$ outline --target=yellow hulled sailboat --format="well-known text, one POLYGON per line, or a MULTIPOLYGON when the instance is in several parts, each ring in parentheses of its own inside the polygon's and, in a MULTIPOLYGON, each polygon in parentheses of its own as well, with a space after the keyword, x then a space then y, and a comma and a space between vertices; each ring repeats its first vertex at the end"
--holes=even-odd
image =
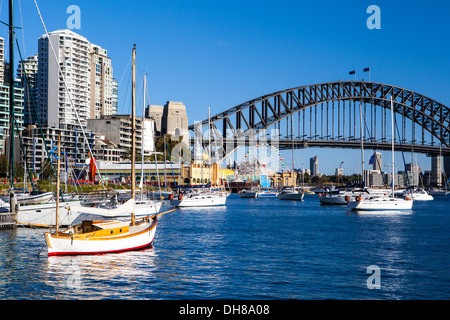
MULTIPOLYGON (((87 220, 64 231, 59 231, 58 223, 59 207, 59 202, 56 206, 57 210, 56 217, 56 229, 54 233, 46 233, 45 236, 47 244, 49 256, 60 255, 97 254, 113 253, 140 249, 148 247, 152 245, 156 231, 158 216, 168 212, 174 211, 176 209, 135 220, 135 148, 132 148, 132 197, 127 204, 131 217, 131 221, 109 220, 103 220, 97 221, 87 220)), ((135 45, 133 50, 132 119, 132 145, 135 146, 135 45)), ((59 157, 60 149, 60 142, 58 142, 58 173, 57 192, 59 193, 59 173, 60 161, 59 157)), ((55 197, 59 200, 59 194, 55 197)))

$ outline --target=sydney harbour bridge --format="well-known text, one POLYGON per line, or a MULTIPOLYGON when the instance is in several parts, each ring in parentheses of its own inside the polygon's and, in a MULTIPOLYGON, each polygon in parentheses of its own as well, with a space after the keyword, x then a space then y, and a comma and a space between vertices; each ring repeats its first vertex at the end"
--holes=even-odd
POLYGON ((450 156, 450 108, 431 98, 411 90, 387 84, 362 81, 337 81, 297 87, 268 94, 248 101, 189 126, 189 130, 193 132, 191 136, 191 146, 214 144, 220 159, 224 159, 240 146, 251 144, 256 138, 265 141, 269 144, 276 143, 280 149, 304 148, 308 147, 368 149, 375 150, 391 150, 391 131, 394 127, 394 140, 395 150, 436 155, 450 156), (394 122, 391 126, 391 95, 393 100, 394 122), (206 136, 202 130, 203 126, 207 128, 209 123, 211 130, 206 136))

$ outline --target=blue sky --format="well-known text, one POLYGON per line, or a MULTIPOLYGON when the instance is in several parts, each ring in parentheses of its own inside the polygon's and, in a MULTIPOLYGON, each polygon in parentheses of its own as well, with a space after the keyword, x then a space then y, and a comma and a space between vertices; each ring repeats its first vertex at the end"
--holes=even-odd
MULTIPOLYGON (((188 108, 189 123, 207 118, 209 104, 213 115, 256 97, 283 89, 322 82, 355 79, 347 73, 356 68, 358 80, 366 76, 361 69, 370 66, 372 80, 406 88, 431 97, 450 106, 450 2, 444 0, 422 1, 381 1, 377 0, 339 1, 234 1, 173 0, 159 1, 61 1, 37 0, 48 30, 64 29, 69 15, 66 11, 69 5, 78 5, 81 11, 81 29, 74 31, 84 36, 90 41, 107 49, 112 61, 115 76, 121 83, 119 113, 130 113, 129 72, 127 68, 133 44, 137 44, 137 89, 139 93, 142 74, 148 72, 150 104, 163 104, 167 101, 182 101, 188 108), (366 27, 367 7, 373 4, 381 8, 381 30, 370 30, 366 27)), ((318 149, 307 149, 296 152, 297 166, 309 167, 309 158, 318 154, 320 171, 330 175, 342 160, 345 173, 360 172, 360 150, 346 150, 345 154, 336 150, 318 149)), ((33 1, 16 0, 15 26, 24 26, 23 32, 18 30, 19 44, 26 57, 37 53, 37 40, 44 32, 33 1)), ((7 22, 7 0, 1 3, 1 20, 7 22)), ((428 158, 419 155, 419 163, 425 170, 430 167, 428 158)), ((7 39, 7 28, 1 25, 0 35, 7 39)), ((384 152, 384 159, 390 159, 390 153, 384 152)), ((397 162, 402 159, 396 155, 397 162)))

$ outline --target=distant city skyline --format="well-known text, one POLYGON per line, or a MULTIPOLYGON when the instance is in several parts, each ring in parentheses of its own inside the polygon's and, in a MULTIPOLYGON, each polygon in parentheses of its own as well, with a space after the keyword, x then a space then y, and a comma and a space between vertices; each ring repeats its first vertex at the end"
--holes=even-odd
MULTIPOLYGON (((141 90, 143 72, 148 72, 150 104, 162 105, 167 101, 181 101, 185 104, 190 124, 207 118, 209 104, 212 115, 259 96, 292 87, 336 80, 357 80, 368 77, 362 69, 370 67, 372 81, 386 83, 410 89, 450 106, 449 78, 450 62, 447 56, 449 45, 446 33, 450 28, 447 16, 450 11, 450 4, 444 1, 432 4, 404 1, 380 1, 375 4, 381 9, 381 29, 369 29, 366 23, 370 15, 366 13, 369 2, 355 1, 344 7, 339 3, 327 1, 321 3, 253 1, 231 1, 224 3, 202 1, 194 3, 182 1, 152 2, 135 2, 115 1, 107 4, 87 1, 61 2, 37 2, 49 32, 66 28, 71 14, 66 12, 69 5, 77 5, 80 9, 81 29, 72 30, 106 50, 113 63, 114 73, 119 85, 118 114, 130 113, 129 64, 133 42, 137 44, 137 92, 141 90), (407 43, 426 43, 426 46, 416 46, 413 51, 407 43), (348 75, 350 70, 355 70, 355 74, 348 75)), ((342 161, 345 174, 359 173, 361 168, 359 150, 315 149, 309 148, 296 153, 296 163, 307 163, 308 159, 317 154, 320 160, 321 172, 332 175, 342 161)), ((33 3, 16 3, 15 24, 24 28, 16 30, 23 59, 38 53, 37 41, 44 31, 33 3)), ((424 155, 414 155, 420 166, 426 170, 431 168, 431 160, 424 155)), ((8 3, 3 1, 0 13, 2 21, 7 21, 8 3)), ((397 168, 402 169, 401 154, 396 152, 397 168)), ((7 38, 7 27, 3 26, 0 36, 7 38)), ((291 155, 282 153, 287 160, 291 155)))

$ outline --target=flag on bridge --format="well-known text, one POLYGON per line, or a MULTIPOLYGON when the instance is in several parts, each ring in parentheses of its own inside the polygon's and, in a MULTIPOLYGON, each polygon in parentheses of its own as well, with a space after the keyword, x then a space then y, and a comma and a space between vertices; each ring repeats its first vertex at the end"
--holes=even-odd
POLYGON ((375 155, 372 155, 369 161, 369 165, 373 165, 375 160, 375 155))
POLYGON ((357 73, 356 72, 356 70, 353 70, 349 72, 349 75, 357 73))
POLYGON ((366 68, 364 68, 363 71, 366 72, 370 71, 370 68, 368 67, 366 68))

